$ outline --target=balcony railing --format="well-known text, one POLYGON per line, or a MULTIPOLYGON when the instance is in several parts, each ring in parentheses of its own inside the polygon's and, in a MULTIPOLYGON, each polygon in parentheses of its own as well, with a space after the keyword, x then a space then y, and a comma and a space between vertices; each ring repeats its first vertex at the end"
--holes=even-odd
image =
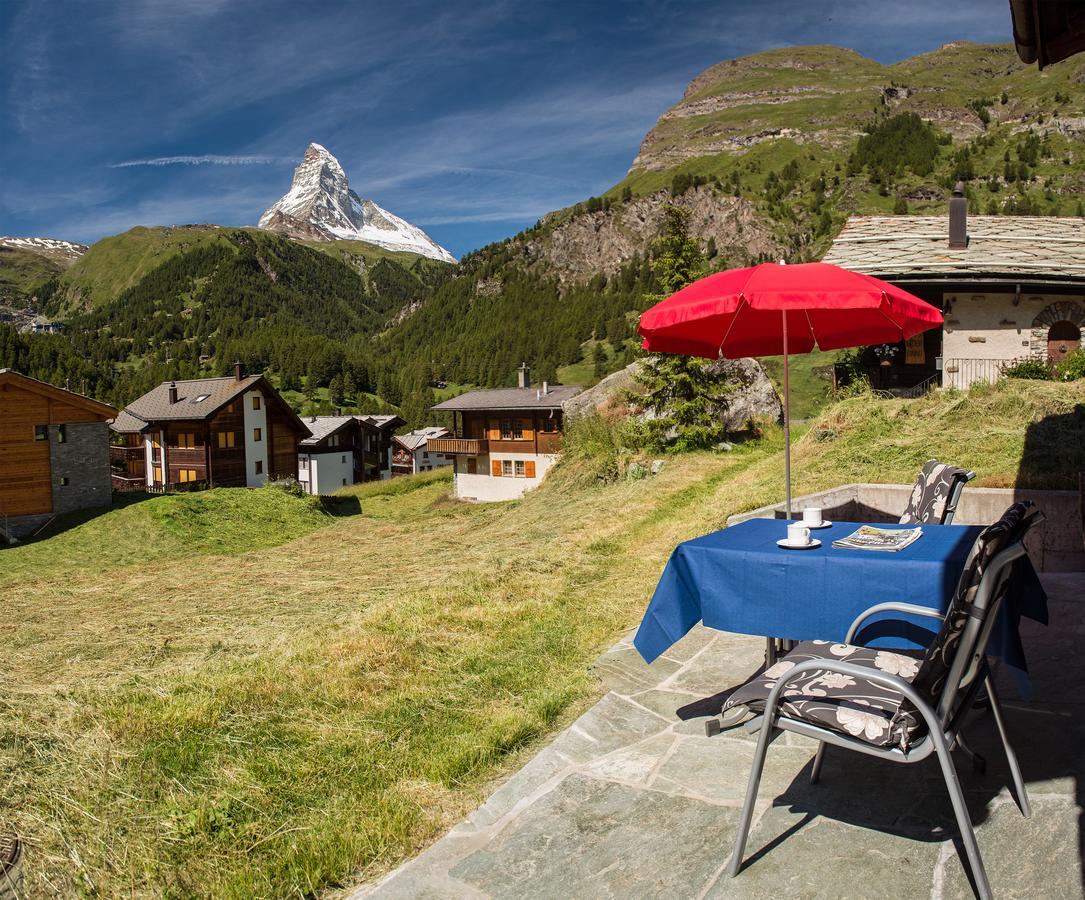
POLYGON ((466 455, 473 456, 484 455, 488 453, 488 441, 484 439, 444 438, 436 438, 427 440, 427 450, 432 453, 437 453, 447 455, 466 455))
POLYGON ((111 460, 127 461, 133 459, 144 459, 145 450, 143 446, 134 446, 111 445, 109 451, 111 460))
POLYGON ((993 383, 999 380, 1005 370, 1021 360, 1018 359, 945 358, 942 367, 942 387, 965 388, 976 382, 993 383))

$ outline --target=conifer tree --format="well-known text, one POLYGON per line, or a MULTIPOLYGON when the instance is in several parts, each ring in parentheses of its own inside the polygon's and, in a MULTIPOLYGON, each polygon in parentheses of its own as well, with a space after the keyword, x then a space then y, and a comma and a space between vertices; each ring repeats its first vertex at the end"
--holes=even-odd
MULTIPOLYGON (((641 404, 656 415, 643 423, 645 443, 652 449, 682 451, 712 447, 721 439, 721 425, 716 407, 728 390, 710 370, 708 360, 680 355, 662 354, 647 358, 637 377, 642 389, 641 404)), ((688 234, 688 210, 668 204, 664 209, 663 233, 656 246, 656 255, 652 264, 654 276, 663 293, 644 297, 650 305, 658 302, 702 276, 706 269, 706 261, 697 244, 688 234)))

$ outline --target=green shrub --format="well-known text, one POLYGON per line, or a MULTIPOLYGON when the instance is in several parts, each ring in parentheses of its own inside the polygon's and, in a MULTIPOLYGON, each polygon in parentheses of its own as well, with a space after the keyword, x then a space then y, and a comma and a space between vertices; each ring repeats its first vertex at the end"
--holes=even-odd
POLYGON ((1085 378, 1085 349, 1078 349, 1071 353, 1055 366, 1055 379, 1063 381, 1071 381, 1085 378))
POLYGON ((1035 380, 1049 380, 1052 375, 1049 365, 1041 360, 1031 359, 1025 359, 1003 370, 1002 377, 1035 380))

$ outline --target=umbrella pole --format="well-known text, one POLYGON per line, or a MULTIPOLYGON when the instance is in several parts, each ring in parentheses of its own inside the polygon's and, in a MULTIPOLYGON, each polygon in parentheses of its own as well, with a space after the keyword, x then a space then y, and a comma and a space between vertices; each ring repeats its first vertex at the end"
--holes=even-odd
POLYGON ((786 310, 782 310, 783 355, 783 376, 784 394, 783 415, 785 446, 785 517, 790 520, 792 516, 791 503, 790 433, 789 401, 790 403, 789 381, 788 328, 786 310))

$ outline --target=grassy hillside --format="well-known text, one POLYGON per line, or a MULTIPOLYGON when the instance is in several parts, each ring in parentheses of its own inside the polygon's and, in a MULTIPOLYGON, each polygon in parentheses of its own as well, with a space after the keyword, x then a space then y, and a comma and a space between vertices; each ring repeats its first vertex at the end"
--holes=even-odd
POLYGON ((22 302, 33 293, 35 288, 64 271, 64 266, 40 253, 20 248, 0 245, 0 304, 13 304, 22 302))
MULTIPOLYGON (((484 796, 488 783, 599 695, 588 665, 603 648, 638 621, 669 551, 678 542, 721 526, 728 515, 782 498, 779 434, 729 453, 669 457, 657 478, 600 486, 574 453, 536 491, 517 503, 476 506, 449 502, 447 472, 356 488, 362 512, 317 528, 302 500, 274 498, 291 510, 251 512, 275 533, 265 542, 241 505, 218 514, 218 500, 169 497, 102 516, 65 538, 0 553, 6 653, 1 657, 0 817, 26 835, 30 894, 308 895, 390 867, 442 831, 484 796)), ((1083 465, 1085 384, 1020 383, 911 401, 856 397, 832 407, 795 447, 795 491, 805 492, 852 480, 909 481, 929 454, 975 467, 980 485, 1030 484, 1059 486, 1083 465), (1033 446, 1039 431, 1054 439, 1042 453, 1033 446)), ((239 504, 266 503, 270 492, 217 494, 239 504)))

